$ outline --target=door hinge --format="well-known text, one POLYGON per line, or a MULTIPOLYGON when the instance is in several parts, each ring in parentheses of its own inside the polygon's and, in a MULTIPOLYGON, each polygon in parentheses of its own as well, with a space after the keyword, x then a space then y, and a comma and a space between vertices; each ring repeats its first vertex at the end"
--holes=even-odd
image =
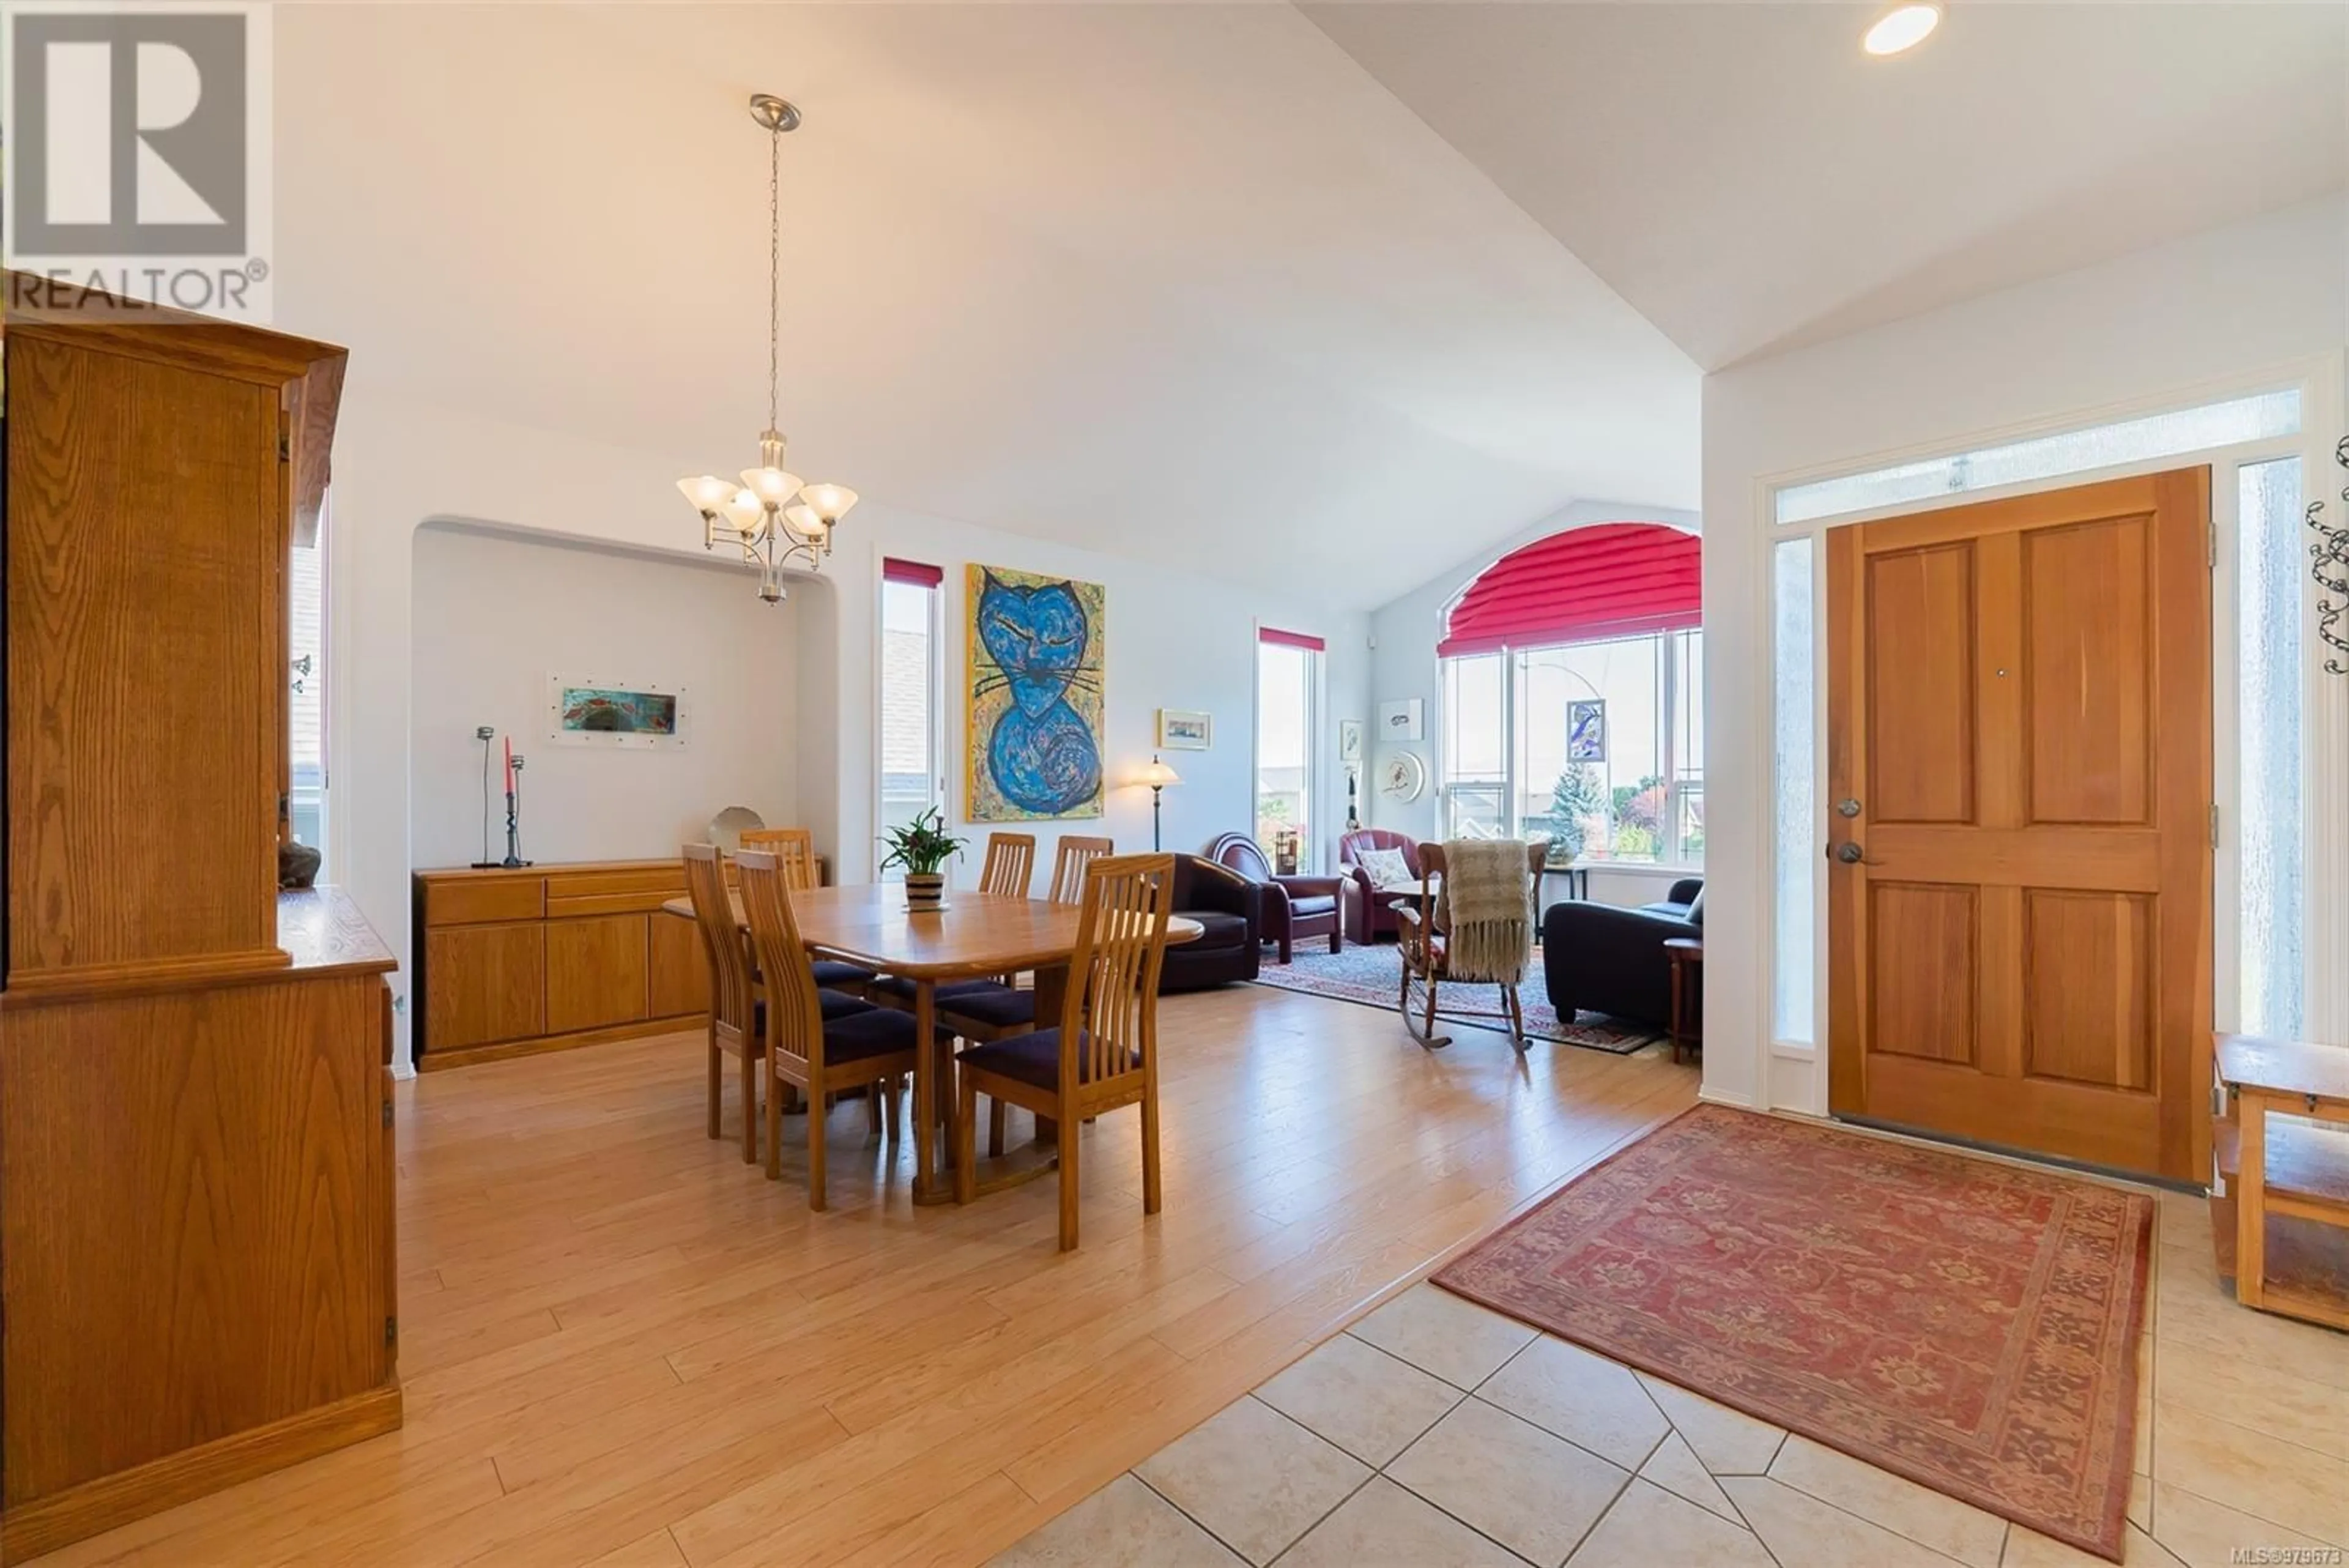
POLYGON ((394 1106, 392 1102, 387 1100, 381 1104, 381 1126, 388 1130, 394 1126, 394 1106))
POLYGON ((395 1345, 397 1341, 397 1316, 388 1315, 385 1321, 384 1338, 387 1346, 395 1345))
POLYGON ((2220 846, 2220 808, 2214 802, 2209 808, 2209 827, 2210 846, 2216 848, 2220 846))
POLYGON ((278 457, 281 462, 290 462, 291 453, 290 432, 281 429, 278 437, 278 457))
POLYGON ((2215 569, 2219 556, 2219 529, 2216 522, 2207 524, 2207 565, 2215 569))

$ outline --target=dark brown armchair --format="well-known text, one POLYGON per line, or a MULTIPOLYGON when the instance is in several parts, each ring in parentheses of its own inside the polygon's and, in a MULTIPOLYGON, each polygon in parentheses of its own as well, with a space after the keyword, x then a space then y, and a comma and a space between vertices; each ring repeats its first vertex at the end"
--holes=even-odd
POLYGON ((1419 843, 1406 835, 1390 829, 1362 828, 1346 834, 1340 839, 1340 859, 1345 880, 1343 898, 1346 936, 1359 944, 1398 934, 1398 921, 1391 902, 1406 895, 1406 890, 1392 890, 1381 895, 1374 889, 1369 875, 1358 864, 1357 852, 1361 849, 1399 849, 1413 877, 1424 878, 1419 843))
POLYGON ((1247 835, 1228 833, 1220 836, 1208 846, 1207 857, 1262 888, 1262 940, 1277 943, 1278 963, 1290 963, 1296 941, 1326 935, 1331 954, 1341 950, 1340 901, 1343 877, 1275 874, 1263 848, 1247 835))

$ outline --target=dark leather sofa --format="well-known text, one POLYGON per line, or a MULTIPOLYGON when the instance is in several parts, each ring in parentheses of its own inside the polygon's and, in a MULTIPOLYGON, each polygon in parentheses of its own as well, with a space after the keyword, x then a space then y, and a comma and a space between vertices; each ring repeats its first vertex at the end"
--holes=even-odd
POLYGON ((1661 1028, 1670 1025, 1669 964, 1662 944, 1667 939, 1702 937, 1702 878, 1686 878, 1675 883, 1665 900, 1633 909, 1580 900, 1559 902, 1546 911, 1542 923, 1543 955, 1549 1002, 1561 1019, 1570 1021, 1578 1009, 1661 1028))
POLYGON ((1191 991, 1256 979, 1260 970, 1259 940, 1263 927, 1262 888, 1212 859, 1179 853, 1174 858, 1173 914, 1200 922, 1205 929, 1201 937, 1190 942, 1172 943, 1166 949, 1160 983, 1161 993, 1191 991))

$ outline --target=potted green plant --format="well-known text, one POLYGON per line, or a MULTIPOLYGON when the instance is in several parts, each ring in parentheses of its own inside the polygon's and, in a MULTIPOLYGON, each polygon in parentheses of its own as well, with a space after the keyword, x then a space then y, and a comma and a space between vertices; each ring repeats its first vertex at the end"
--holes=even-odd
POLYGON ((935 911, 942 908, 945 880, 942 867, 964 849, 966 842, 948 834, 942 812, 933 807, 916 815, 909 823, 887 830, 883 836, 889 852, 881 864, 884 869, 901 867, 905 871, 907 906, 911 912, 935 911))

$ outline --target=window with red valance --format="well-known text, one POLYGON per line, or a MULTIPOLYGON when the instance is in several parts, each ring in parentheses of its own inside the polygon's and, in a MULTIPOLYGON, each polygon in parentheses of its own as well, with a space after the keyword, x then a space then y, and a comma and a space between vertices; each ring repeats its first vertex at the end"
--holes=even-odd
POLYGON ((1444 678, 1440 760, 1447 833, 1456 836, 1550 836, 1554 860, 1696 867, 1703 850, 1702 548, 1697 535, 1667 525, 1626 522, 1568 530, 1513 551, 1479 574, 1448 610, 1438 648, 1444 678))

